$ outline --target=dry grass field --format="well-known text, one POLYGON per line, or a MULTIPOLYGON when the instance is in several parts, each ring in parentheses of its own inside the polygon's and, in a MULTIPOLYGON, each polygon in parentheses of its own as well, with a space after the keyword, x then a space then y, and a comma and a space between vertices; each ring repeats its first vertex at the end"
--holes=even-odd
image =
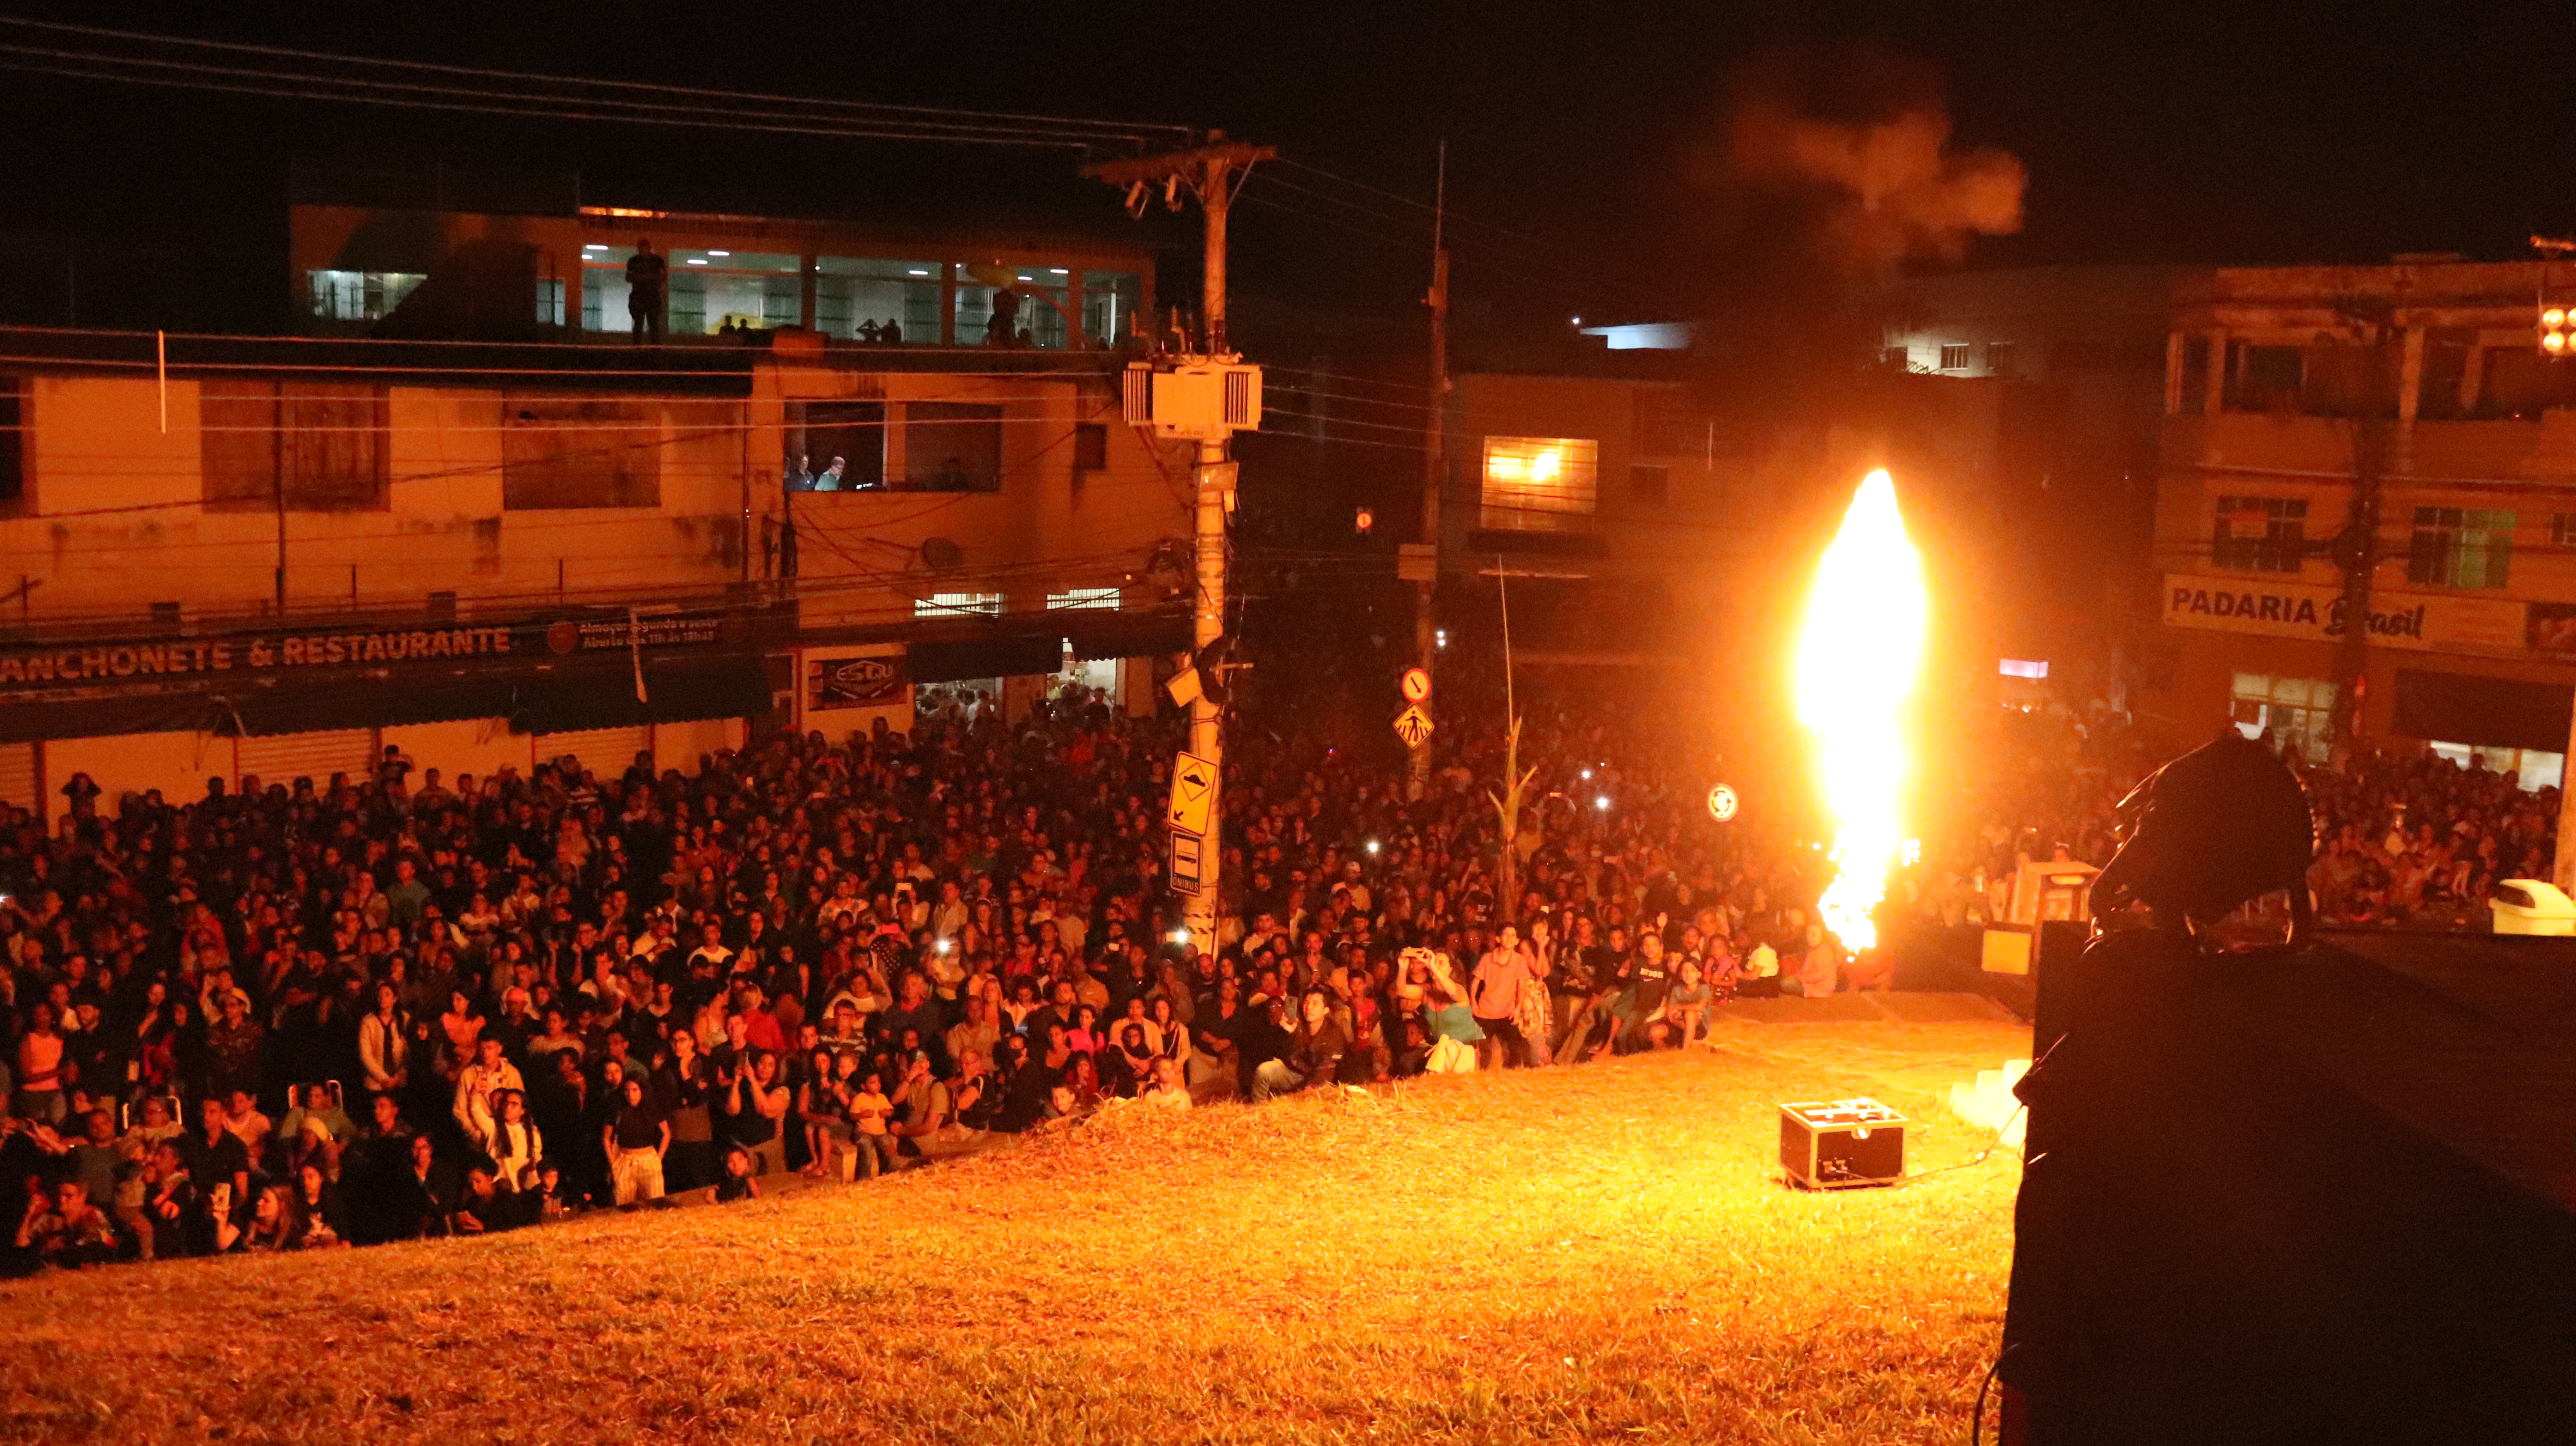
POLYGON ((2027 1031, 2001 1023, 1726 1025, 1719 1051, 1440 1080, 1359 1097, 1334 1090, 1259 1108, 1116 1112, 1065 1133, 871 1185, 810 1190, 753 1204, 595 1218, 486 1240, 104 1270, 0 1286, 0 1434, 37 1442, 950 1442, 1018 1446, 1148 1443, 1640 1441, 1893 1443, 1958 1440, 2000 1329, 2017 1164, 2009 1152, 1899 1188, 1803 1194, 1776 1180, 1776 1102, 1872 1093, 1916 1118, 1909 1165, 1920 1172, 1972 1159, 1983 1138, 1940 1108, 1947 1085, 2026 1049, 2027 1031))

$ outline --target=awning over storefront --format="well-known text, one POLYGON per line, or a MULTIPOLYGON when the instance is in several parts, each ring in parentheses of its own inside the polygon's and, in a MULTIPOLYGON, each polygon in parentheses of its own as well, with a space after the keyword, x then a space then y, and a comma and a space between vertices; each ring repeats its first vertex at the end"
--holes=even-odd
POLYGON ((1061 614, 1070 624, 1067 629, 1076 657, 1085 660, 1136 657, 1189 651, 1193 645, 1193 620, 1185 614, 1151 614, 1104 611, 1090 614, 1076 613, 1061 614))
POLYGON ((919 684, 1057 672, 1062 664, 1063 635, 1052 631, 1041 635, 912 644, 907 649, 911 681, 919 684))
POLYGON ((725 717, 755 717, 769 711, 771 691, 760 655, 721 654, 645 660, 643 669, 648 702, 636 701, 634 666, 602 663, 443 677, 335 678, 223 693, 177 690, 63 701, 13 702, 0 709, 0 743, 151 732, 195 732, 256 737, 480 718, 507 718, 513 732, 554 732, 725 717))
POLYGON ((513 732, 556 733, 712 718, 758 717, 770 710, 771 692, 762 657, 727 655, 681 659, 648 660, 643 666, 645 701, 638 701, 633 670, 553 674, 519 681, 519 706, 507 714, 513 732))
POLYGON ((2521 748, 2556 753, 2567 748, 2572 712, 2576 712, 2576 693, 2567 685, 2402 668, 2397 670, 2392 731, 2402 737, 2479 746, 2521 748))

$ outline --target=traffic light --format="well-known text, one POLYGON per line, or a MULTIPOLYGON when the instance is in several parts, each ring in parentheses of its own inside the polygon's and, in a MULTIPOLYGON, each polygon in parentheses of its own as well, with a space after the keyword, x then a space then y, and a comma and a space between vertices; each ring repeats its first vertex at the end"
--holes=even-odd
POLYGON ((2538 342, 2543 354, 2553 357, 2567 356, 2576 342, 2576 310, 2556 304, 2546 304, 2540 308, 2538 342))

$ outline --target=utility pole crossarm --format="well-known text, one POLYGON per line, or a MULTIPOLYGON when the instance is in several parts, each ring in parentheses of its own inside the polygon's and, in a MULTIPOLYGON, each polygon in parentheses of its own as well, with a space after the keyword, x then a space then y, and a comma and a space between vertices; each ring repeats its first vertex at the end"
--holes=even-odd
POLYGON ((1082 168, 1082 175, 1114 185, 1153 184, 1178 176, 1195 181, 1209 165, 1229 170, 1246 169, 1261 161, 1277 158, 1277 148, 1238 142, 1218 142, 1188 150, 1152 156, 1095 163, 1082 168))

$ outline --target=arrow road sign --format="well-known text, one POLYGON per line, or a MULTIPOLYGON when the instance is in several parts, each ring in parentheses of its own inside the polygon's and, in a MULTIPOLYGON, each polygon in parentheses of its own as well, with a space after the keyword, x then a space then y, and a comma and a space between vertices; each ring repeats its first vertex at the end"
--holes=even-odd
POLYGON ((1419 704, 1415 703, 1407 707, 1394 721, 1393 726, 1398 737, 1409 748, 1420 747, 1434 730, 1433 719, 1419 704))
POLYGON ((1738 812, 1740 805, 1739 797, 1730 786, 1721 783, 1713 787, 1707 797, 1707 807, 1713 819, 1721 823, 1730 821, 1738 812))
POLYGON ((1210 824, 1217 769, 1210 761, 1183 750, 1175 757, 1167 821, 1174 832, 1204 838, 1210 824))
POLYGON ((1418 704, 1427 700, 1432 690, 1432 680, 1428 670, 1418 667, 1405 669, 1401 677, 1401 687, 1402 695, 1408 703, 1418 704))

